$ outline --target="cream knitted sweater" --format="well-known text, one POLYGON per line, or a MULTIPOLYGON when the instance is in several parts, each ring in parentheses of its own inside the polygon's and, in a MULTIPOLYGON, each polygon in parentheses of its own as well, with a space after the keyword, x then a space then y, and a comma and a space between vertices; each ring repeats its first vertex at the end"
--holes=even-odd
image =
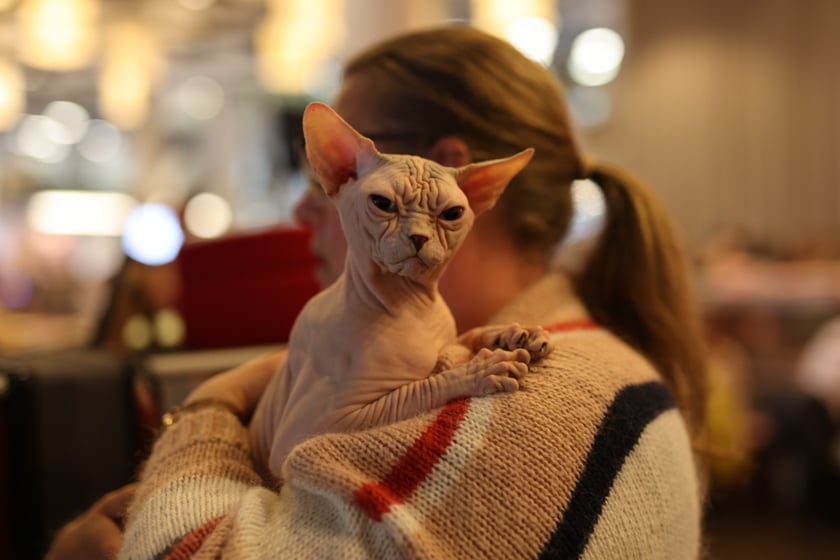
POLYGON ((295 448, 284 465, 284 486, 278 493, 262 486, 249 458, 247 431, 232 414, 217 408, 188 413, 160 437, 142 474, 141 483, 129 513, 121 558, 500 558, 675 559, 699 556, 701 511, 696 473, 685 423, 655 372, 644 359, 609 333, 586 322, 579 305, 557 295, 563 280, 550 276, 521 297, 500 317, 516 316, 529 323, 540 316, 553 326, 555 351, 533 369, 518 392, 457 401, 414 419, 366 431, 318 436, 295 448))

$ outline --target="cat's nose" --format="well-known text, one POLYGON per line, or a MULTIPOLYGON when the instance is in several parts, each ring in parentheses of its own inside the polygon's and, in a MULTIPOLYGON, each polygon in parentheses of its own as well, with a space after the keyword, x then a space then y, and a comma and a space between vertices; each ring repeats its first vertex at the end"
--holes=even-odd
POLYGON ((429 239, 427 236, 417 234, 409 235, 409 236, 415 248, 418 252, 429 239))

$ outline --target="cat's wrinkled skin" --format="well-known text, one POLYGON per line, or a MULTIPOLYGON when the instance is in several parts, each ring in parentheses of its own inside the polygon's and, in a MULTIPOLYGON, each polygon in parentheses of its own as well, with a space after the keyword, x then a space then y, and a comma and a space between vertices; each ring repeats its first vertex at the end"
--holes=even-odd
POLYGON ((282 478, 280 468, 291 447, 314 434, 359 428, 402 419, 439 407, 454 399, 517 389, 530 361, 550 352, 547 333, 538 327, 528 329, 515 325, 485 327, 468 332, 457 340, 454 318, 437 290, 438 280, 472 225, 475 216, 491 208, 512 177, 528 163, 533 151, 527 150, 509 158, 452 169, 419 157, 380 154, 370 140, 360 135, 326 105, 314 103, 307 107, 303 120, 308 159, 322 187, 338 208, 348 245, 346 269, 337 281, 306 304, 292 329, 288 356, 269 384, 251 423, 252 446, 257 463, 266 463, 275 477, 282 478))

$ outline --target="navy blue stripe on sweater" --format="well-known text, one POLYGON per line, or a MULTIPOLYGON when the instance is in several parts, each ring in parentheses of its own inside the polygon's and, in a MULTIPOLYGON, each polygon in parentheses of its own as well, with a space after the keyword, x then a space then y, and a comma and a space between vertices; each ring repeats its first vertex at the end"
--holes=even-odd
POLYGON ((581 556, 593 532, 611 488, 627 457, 637 443, 647 425, 665 411, 674 407, 675 403, 666 387, 657 381, 622 388, 607 411, 595 437, 580 477, 566 510, 551 536, 544 546, 539 559, 575 559, 581 556))

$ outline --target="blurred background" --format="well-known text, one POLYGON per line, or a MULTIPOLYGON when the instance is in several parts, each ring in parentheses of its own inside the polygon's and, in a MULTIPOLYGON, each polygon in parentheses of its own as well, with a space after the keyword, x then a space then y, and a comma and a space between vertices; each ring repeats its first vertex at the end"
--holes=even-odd
MULTIPOLYGON (((103 493, 129 480, 143 454, 156 413, 174 403, 198 380, 282 342, 300 305, 316 291, 306 233, 294 226, 291 210, 305 187, 298 163, 300 112, 310 100, 329 100, 337 89, 341 64, 357 50, 395 33, 449 21, 465 21, 501 36, 554 71, 564 83, 586 149, 601 158, 626 165, 648 182, 677 221, 692 254, 714 365, 714 391, 709 407, 710 500, 708 549, 710 558, 839 558, 840 554, 840 110, 840 3, 828 0, 424 0, 0 0, 0 498, 0 557, 39 558, 54 529, 103 493)), ((601 207, 580 191, 575 235, 585 235, 601 207)))

